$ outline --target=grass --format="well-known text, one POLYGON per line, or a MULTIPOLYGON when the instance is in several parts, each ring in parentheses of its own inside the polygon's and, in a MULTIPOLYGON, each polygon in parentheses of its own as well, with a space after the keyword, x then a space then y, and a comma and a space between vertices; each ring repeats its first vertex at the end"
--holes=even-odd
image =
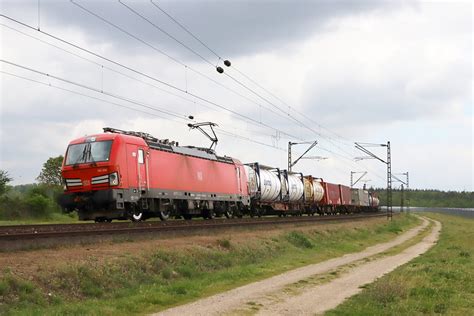
POLYGON ((396 216, 393 221, 364 226, 355 223, 347 229, 330 229, 331 225, 320 226, 310 230, 293 230, 274 237, 262 237, 238 243, 228 238, 216 239, 215 243, 207 246, 190 246, 185 249, 158 249, 152 253, 134 256, 124 256, 104 263, 91 259, 86 262, 42 271, 25 279, 6 270, 0 278, 0 314, 22 315, 26 314, 53 315, 81 315, 85 314, 118 315, 140 314, 156 311, 187 302, 277 274, 297 267, 321 261, 350 252, 359 251, 370 245, 388 240, 416 225, 419 221, 411 216, 396 216))
POLYGON ((406 315, 435 314, 460 315, 473 315, 474 307, 474 219, 439 214, 423 213, 427 216, 441 222, 443 226, 438 243, 425 254, 400 267, 388 275, 365 287, 363 291, 333 310, 328 312, 327 315, 406 315))
POLYGON ((61 213, 52 213, 49 217, 45 218, 32 218, 17 220, 0 220, 0 226, 20 225, 43 224, 68 224, 81 223, 85 223, 86 221, 78 222, 78 218, 76 213, 63 214, 61 213))

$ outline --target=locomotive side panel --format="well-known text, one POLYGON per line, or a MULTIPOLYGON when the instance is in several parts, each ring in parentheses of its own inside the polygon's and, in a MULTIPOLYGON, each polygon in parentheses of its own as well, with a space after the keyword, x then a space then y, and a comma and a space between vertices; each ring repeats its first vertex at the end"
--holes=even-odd
POLYGON ((183 155, 151 149, 149 163, 150 187, 156 189, 173 191, 217 193, 220 194, 240 194, 239 183, 242 185, 242 175, 239 180, 237 172, 242 174, 242 170, 236 171, 236 165, 229 163, 225 163, 183 155))

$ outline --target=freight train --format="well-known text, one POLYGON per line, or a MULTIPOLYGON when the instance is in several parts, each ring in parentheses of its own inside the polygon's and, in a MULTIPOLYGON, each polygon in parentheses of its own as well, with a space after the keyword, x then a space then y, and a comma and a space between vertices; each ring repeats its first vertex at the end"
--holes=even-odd
POLYGON ((158 139, 146 133, 120 130, 112 128, 104 128, 104 133, 79 138, 71 141, 67 149, 62 168, 62 175, 64 183, 64 193, 60 199, 60 204, 65 211, 77 210, 80 220, 111 221, 115 219, 129 219, 137 222, 154 216, 166 220, 171 217, 189 219, 196 217, 213 218, 217 216, 233 217, 275 215, 279 216, 347 213, 378 210, 379 201, 375 194, 361 189, 352 189, 346 186, 327 182, 322 179, 256 163, 242 164, 239 160, 226 156, 219 156, 211 149, 189 146, 181 146, 177 143, 166 139, 158 139))

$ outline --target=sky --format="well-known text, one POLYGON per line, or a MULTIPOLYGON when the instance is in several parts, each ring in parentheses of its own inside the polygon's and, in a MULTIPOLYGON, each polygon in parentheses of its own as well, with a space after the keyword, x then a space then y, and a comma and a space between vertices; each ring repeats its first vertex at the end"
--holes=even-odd
MULTIPOLYGON (((212 121, 217 124, 217 153, 237 158, 243 162, 259 162, 265 165, 287 168, 287 142, 319 142, 293 169, 332 182, 349 185, 351 172, 367 172, 363 179, 368 186, 386 187, 386 165, 376 160, 356 160, 366 155, 354 148, 354 142, 385 144, 390 141, 393 173, 409 172, 410 188, 467 191, 474 191, 473 86, 473 4, 469 1, 210 1, 153 1, 157 6, 147 0, 98 1, 86 0, 0 0, 1 71, 0 126, 0 169, 8 171, 15 185, 34 182, 47 158, 63 155, 70 141, 81 136, 100 133, 106 126, 149 133, 161 139, 177 140, 181 145, 210 146, 209 141, 200 133, 187 127, 188 123, 212 121), (186 27, 188 34, 164 12, 186 27), (223 67, 225 73, 216 72, 216 65, 223 67), (231 61, 231 68, 222 63, 226 59, 231 61)), ((294 159, 303 153, 309 145, 302 144, 291 147, 294 159)), ((369 147, 381 159, 387 159, 387 147, 369 147)))

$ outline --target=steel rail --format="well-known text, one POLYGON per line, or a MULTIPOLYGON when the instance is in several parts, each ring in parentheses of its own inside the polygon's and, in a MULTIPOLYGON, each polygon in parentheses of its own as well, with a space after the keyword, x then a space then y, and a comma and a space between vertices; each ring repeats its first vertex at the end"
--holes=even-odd
POLYGON ((95 236, 134 233, 132 234, 154 232, 158 233, 175 232, 179 231, 183 232, 205 230, 212 230, 226 228, 278 225, 318 222, 355 220, 386 216, 386 213, 375 213, 371 214, 361 214, 347 215, 325 216, 286 217, 230 219, 221 219, 197 221, 178 221, 156 222, 122 223, 58 224, 28 225, 0 226, 0 241, 12 241, 45 239, 60 237, 95 236))

